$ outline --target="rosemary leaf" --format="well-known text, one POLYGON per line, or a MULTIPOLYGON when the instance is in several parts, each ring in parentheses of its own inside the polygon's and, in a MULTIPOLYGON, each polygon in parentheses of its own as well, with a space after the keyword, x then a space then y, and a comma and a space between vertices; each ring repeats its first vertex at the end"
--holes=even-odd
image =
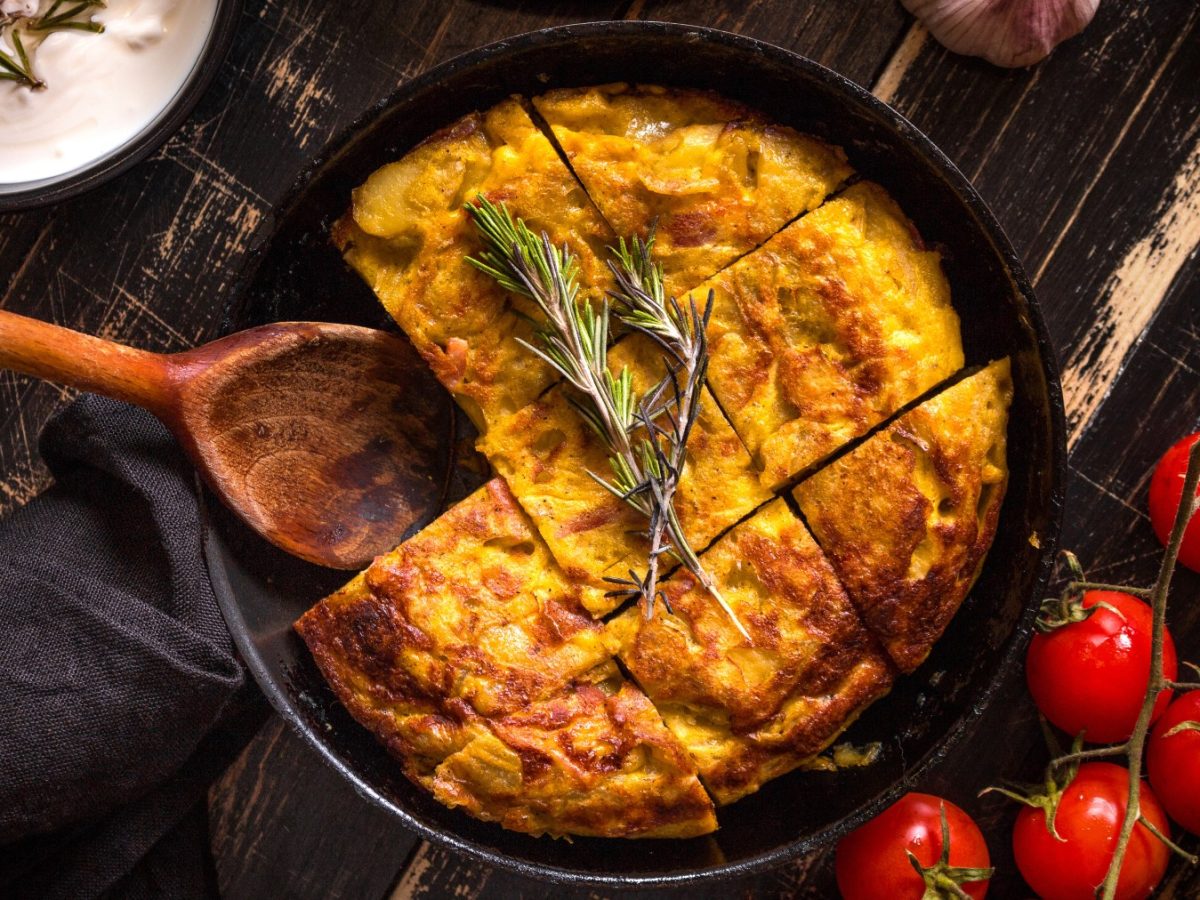
POLYGON ((91 11, 105 7, 103 0, 76 0, 64 10, 65 0, 55 0, 43 15, 35 18, 11 18, 0 21, 0 35, 7 35, 15 53, 15 57, 0 50, 0 80, 16 82, 30 89, 46 88, 46 84, 35 74, 32 57, 38 43, 51 33, 62 31, 75 31, 89 33, 102 33, 105 26, 91 18, 91 11), (35 36, 37 43, 28 47, 22 36, 22 32, 35 36))

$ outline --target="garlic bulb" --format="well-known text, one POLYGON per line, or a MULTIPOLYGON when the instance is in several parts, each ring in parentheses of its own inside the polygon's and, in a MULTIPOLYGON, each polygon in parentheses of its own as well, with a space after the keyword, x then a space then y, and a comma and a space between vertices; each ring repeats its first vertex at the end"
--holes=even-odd
POLYGON ((1004 67, 1025 67, 1041 61, 1061 42, 1079 33, 1092 20, 1100 0, 902 0, 904 6, 927 26, 933 37, 953 52, 982 57, 996 65, 1004 67))
POLYGON ((39 4, 38 0, 0 0, 0 17, 4 18, 15 17, 32 17, 37 14, 39 4))

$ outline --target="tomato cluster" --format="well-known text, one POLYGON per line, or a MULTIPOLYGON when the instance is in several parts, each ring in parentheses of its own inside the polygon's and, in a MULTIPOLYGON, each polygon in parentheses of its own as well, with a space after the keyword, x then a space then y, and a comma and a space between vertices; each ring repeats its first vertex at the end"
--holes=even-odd
MULTIPOLYGON (((1063 599, 1065 614, 1034 637, 1028 652, 1026 669, 1028 688, 1042 716, 1066 732, 1092 743, 1117 744, 1132 737, 1149 686, 1153 627, 1151 607, 1139 598, 1119 591, 1095 590, 1063 599)), ((988 889, 989 853, 979 828, 961 808, 938 798, 913 792, 842 840, 837 849, 835 875, 844 900, 903 900, 967 895, 982 900, 988 889)), ((1061 786, 1048 779, 1047 794, 1034 796, 1018 814, 1013 834, 1014 856, 1022 876, 1042 900, 1091 900, 1108 871, 1127 807, 1130 772, 1111 762, 1086 762, 1050 775, 1066 776, 1061 786)), ((1184 693, 1172 702, 1172 690, 1164 689, 1154 703, 1146 759, 1149 782, 1139 788, 1140 819, 1135 826, 1119 873, 1117 900, 1142 900, 1149 897, 1166 872, 1170 858, 1168 817, 1190 833, 1200 835, 1200 690, 1184 693)), ((1152 475, 1149 502, 1152 527, 1166 545, 1182 498, 1189 450, 1200 438, 1195 433, 1169 449, 1152 475)), ((1200 573, 1200 513, 1186 527, 1178 561, 1200 573)), ((1168 631, 1163 634, 1163 675, 1171 683, 1178 679, 1176 648, 1168 631)))
MULTIPOLYGON (((1034 637, 1027 655, 1027 685, 1040 712, 1054 725, 1091 743, 1114 744, 1130 739, 1149 688, 1153 627, 1151 606, 1124 592, 1095 590, 1084 593, 1072 619, 1034 637)), ((1093 762, 1080 766, 1057 800, 1054 835, 1047 825, 1045 809, 1033 807, 1020 811, 1013 836, 1015 860, 1026 881, 1046 900, 1089 900, 1106 875, 1126 810, 1130 771, 1113 763, 1093 762)), ((1200 722, 1200 690, 1171 701, 1172 691, 1165 688, 1155 700, 1150 722, 1157 723, 1148 741, 1147 762, 1150 783, 1139 786, 1140 815, 1164 837, 1170 837, 1168 815, 1187 830, 1200 834, 1200 732, 1184 724, 1200 722)), ((1116 897, 1131 900, 1148 897, 1166 872, 1170 857, 1169 847, 1140 821, 1135 827, 1120 872, 1116 897)), ((1166 546, 1182 499, 1189 450, 1200 438, 1200 433, 1180 441, 1165 454, 1152 476, 1149 503, 1152 526, 1160 541, 1166 546)), ((1200 516, 1186 526, 1178 562, 1200 572, 1200 516)), ((1174 641, 1164 628, 1162 670, 1167 681, 1177 681, 1178 666, 1174 641)))

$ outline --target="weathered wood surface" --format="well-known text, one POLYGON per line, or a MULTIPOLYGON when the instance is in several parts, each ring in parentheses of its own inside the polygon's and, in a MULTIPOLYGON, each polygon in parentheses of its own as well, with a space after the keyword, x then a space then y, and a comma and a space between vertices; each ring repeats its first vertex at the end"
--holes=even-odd
MULTIPOLYGON (((1200 8, 1192 1, 1105 2, 1090 29, 1034 69, 1008 72, 946 53, 891 0, 838 3, 780 0, 727 4, 703 0, 512 0, 413 0, 403 3, 248 0, 231 57, 185 128, 151 159, 105 189, 54 209, 0 217, 0 306, 159 350, 183 349, 213 333, 225 293, 242 260, 268 222, 272 204, 325 141, 404 80, 453 55, 497 38, 551 24, 605 18, 653 18, 710 25, 758 37, 803 53, 870 87, 925 130, 974 181, 1007 230, 1034 281, 1064 366, 1073 453, 1065 543, 1106 580, 1151 580, 1158 550, 1144 514, 1149 469, 1167 444, 1200 424, 1200 8)), ((212 793, 213 842, 222 888, 229 897, 592 897, 515 878, 417 841, 357 796, 277 721, 272 721, 212 793)), ((1027 897, 1009 856, 1010 806, 973 795, 996 776, 1030 777, 1044 761, 1030 704, 1018 677, 995 702, 968 743, 925 786, 977 812, 1000 870, 990 897, 1027 897)), ((67 393, 0 372, 0 512, 26 501, 46 483, 36 458, 36 433, 67 393)), ((829 851, 760 877, 687 893, 697 897, 833 897, 829 851)), ((1171 624, 1185 658, 1200 655, 1200 577, 1184 572, 1178 580, 1171 624)), ((1178 867, 1163 896, 1200 896, 1200 874, 1178 867)))

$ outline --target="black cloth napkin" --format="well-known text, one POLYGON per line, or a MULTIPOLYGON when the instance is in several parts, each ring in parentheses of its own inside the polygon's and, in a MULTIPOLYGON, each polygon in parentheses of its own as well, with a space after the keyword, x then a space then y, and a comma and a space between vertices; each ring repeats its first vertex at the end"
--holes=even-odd
POLYGON ((266 705, 240 664, 220 614, 204 565, 195 475, 167 431, 148 413, 113 401, 84 395, 47 424, 39 448, 56 481, 45 493, 0 522, 0 897, 83 898, 99 896, 188 898, 215 896, 204 803, 207 786, 227 767, 266 716, 266 705))

